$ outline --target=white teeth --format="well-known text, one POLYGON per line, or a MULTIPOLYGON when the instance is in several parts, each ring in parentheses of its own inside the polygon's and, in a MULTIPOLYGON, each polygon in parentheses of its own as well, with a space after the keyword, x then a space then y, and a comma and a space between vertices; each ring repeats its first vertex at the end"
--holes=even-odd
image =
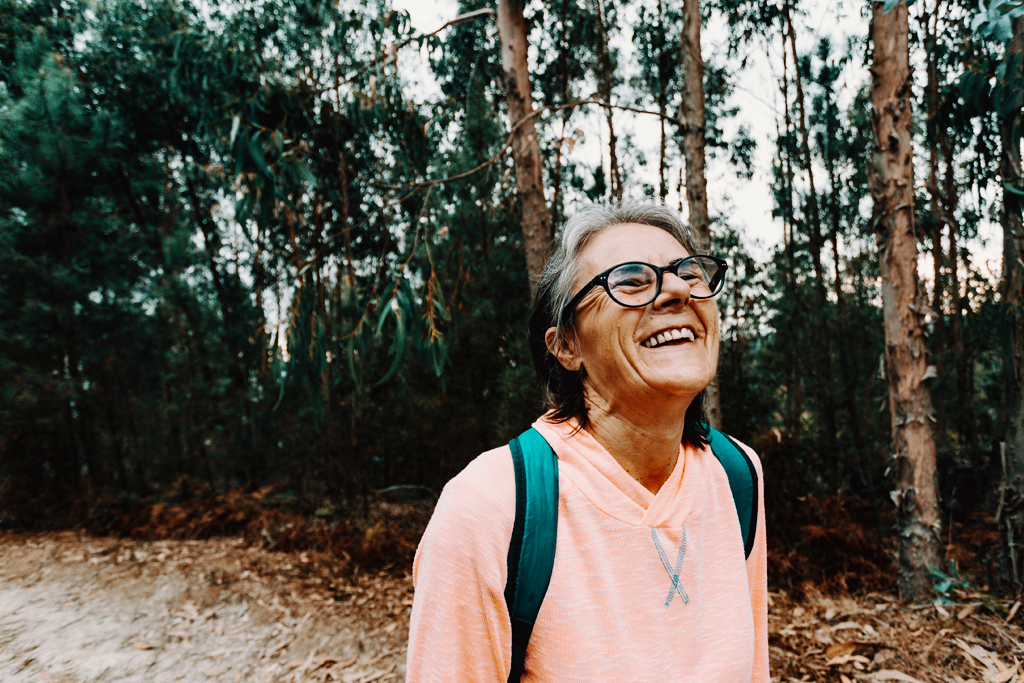
POLYGON ((676 329, 667 330, 652 336, 641 344, 646 348, 654 348, 662 345, 670 341, 684 340, 691 341, 695 341, 695 336, 692 330, 685 328, 674 328, 676 329))

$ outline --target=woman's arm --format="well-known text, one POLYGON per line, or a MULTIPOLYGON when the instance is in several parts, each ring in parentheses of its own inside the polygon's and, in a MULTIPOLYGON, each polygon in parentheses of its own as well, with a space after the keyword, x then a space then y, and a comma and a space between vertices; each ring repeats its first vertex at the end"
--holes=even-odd
POLYGON ((755 647, 752 683, 769 683, 768 623, 768 609, 766 531, 764 503, 764 488, 763 473, 760 461, 754 451, 744 446, 754 465, 758 475, 758 508, 757 525, 754 546, 747 560, 747 570, 755 633, 755 647))
POLYGON ((507 679, 511 657, 511 627, 504 596, 508 548, 514 522, 515 504, 514 474, 509 449, 505 447, 481 455, 445 487, 418 548, 413 569, 415 593, 411 619, 407 661, 407 683, 454 682, 504 683, 507 679))

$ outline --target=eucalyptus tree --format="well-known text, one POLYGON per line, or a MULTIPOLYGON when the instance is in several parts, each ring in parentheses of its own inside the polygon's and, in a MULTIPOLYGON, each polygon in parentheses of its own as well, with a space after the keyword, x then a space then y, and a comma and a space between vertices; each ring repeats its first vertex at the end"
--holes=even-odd
POLYGON ((876 231, 886 336, 885 370, 888 383, 896 490, 892 495, 897 508, 897 529, 899 540, 899 594, 908 599, 925 599, 930 593, 932 571, 942 565, 941 519, 938 502, 935 445, 932 430, 932 405, 926 381, 927 361, 917 269, 917 248, 914 229, 914 206, 911 74, 910 70, 908 9, 903 0, 872 4, 872 94, 874 139, 869 175, 874 206, 872 218, 876 231))
POLYGON ((537 136, 528 61, 527 27, 523 12, 524 0, 500 0, 498 4, 497 24, 501 42, 502 62, 504 71, 515 167, 517 191, 521 214, 525 253, 532 294, 544 264, 551 237, 550 217, 545 200, 541 155, 537 136))
POLYGON ((979 69, 964 78, 965 92, 975 95, 991 93, 990 106, 998 118, 1000 137, 999 174, 1002 187, 1002 203, 999 215, 1003 230, 1003 263, 999 289, 1003 346, 1003 427, 999 445, 1002 470, 996 519, 1002 535, 1002 574, 1004 582, 1019 591, 1024 587, 1024 446, 1024 214, 1024 177, 1021 160, 1021 147, 1024 139, 1024 3, 1013 0, 995 0, 987 5, 983 3, 971 26, 973 33, 1003 46, 1003 57, 988 69, 979 69))
POLYGON ((1022 169, 1021 144, 1024 137, 1024 15, 1024 6, 1012 20, 1013 35, 1008 44, 999 101, 1002 149, 1000 171, 1004 185, 1000 217, 1003 229, 1003 268, 1000 290, 1005 319, 1004 343, 1005 429, 1003 439, 1002 468, 1004 473, 1001 502, 1004 553, 1008 558, 1004 571, 1019 591, 1024 582, 1024 507, 1019 501, 1024 500, 1024 200, 1024 173, 1022 169), (1008 499, 1018 504, 1007 503, 1008 499))

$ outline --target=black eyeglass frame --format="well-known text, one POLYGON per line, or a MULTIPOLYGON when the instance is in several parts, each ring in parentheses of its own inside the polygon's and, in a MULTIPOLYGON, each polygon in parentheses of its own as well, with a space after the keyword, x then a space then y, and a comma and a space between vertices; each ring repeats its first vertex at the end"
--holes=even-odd
POLYGON ((602 286, 610 298, 618 305, 628 308, 642 308, 653 302, 661 294, 664 272, 672 272, 679 278, 679 268, 687 262, 697 258, 704 258, 712 260, 719 268, 708 284, 711 294, 704 296, 698 296, 691 294, 691 298, 701 300, 712 298, 719 294, 723 287, 728 264, 724 259, 705 254, 697 254, 676 260, 663 267, 644 262, 636 261, 624 262, 616 265, 597 275, 575 295, 561 311, 560 317, 563 324, 568 321, 578 305, 587 294, 596 286, 602 286), (656 283, 654 295, 646 302, 642 304, 625 304, 618 301, 612 293, 608 284, 608 276, 617 269, 629 265, 639 265, 646 266, 654 270, 656 274, 656 283))

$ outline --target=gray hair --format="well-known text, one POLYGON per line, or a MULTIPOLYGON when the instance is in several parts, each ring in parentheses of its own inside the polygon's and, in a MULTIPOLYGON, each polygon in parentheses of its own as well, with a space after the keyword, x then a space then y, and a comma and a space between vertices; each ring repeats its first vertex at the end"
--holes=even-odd
POLYGON ((538 291, 549 288, 551 313, 556 331, 556 339, 561 343, 565 330, 560 313, 572 298, 581 267, 580 256, 591 240, 606 229, 617 225, 640 224, 662 229, 672 235, 691 255, 701 253, 705 246, 702 239, 691 231, 682 221, 677 213, 662 203, 652 201, 625 200, 620 204, 605 203, 588 206, 576 212, 566 223, 543 270, 538 283, 538 291))

